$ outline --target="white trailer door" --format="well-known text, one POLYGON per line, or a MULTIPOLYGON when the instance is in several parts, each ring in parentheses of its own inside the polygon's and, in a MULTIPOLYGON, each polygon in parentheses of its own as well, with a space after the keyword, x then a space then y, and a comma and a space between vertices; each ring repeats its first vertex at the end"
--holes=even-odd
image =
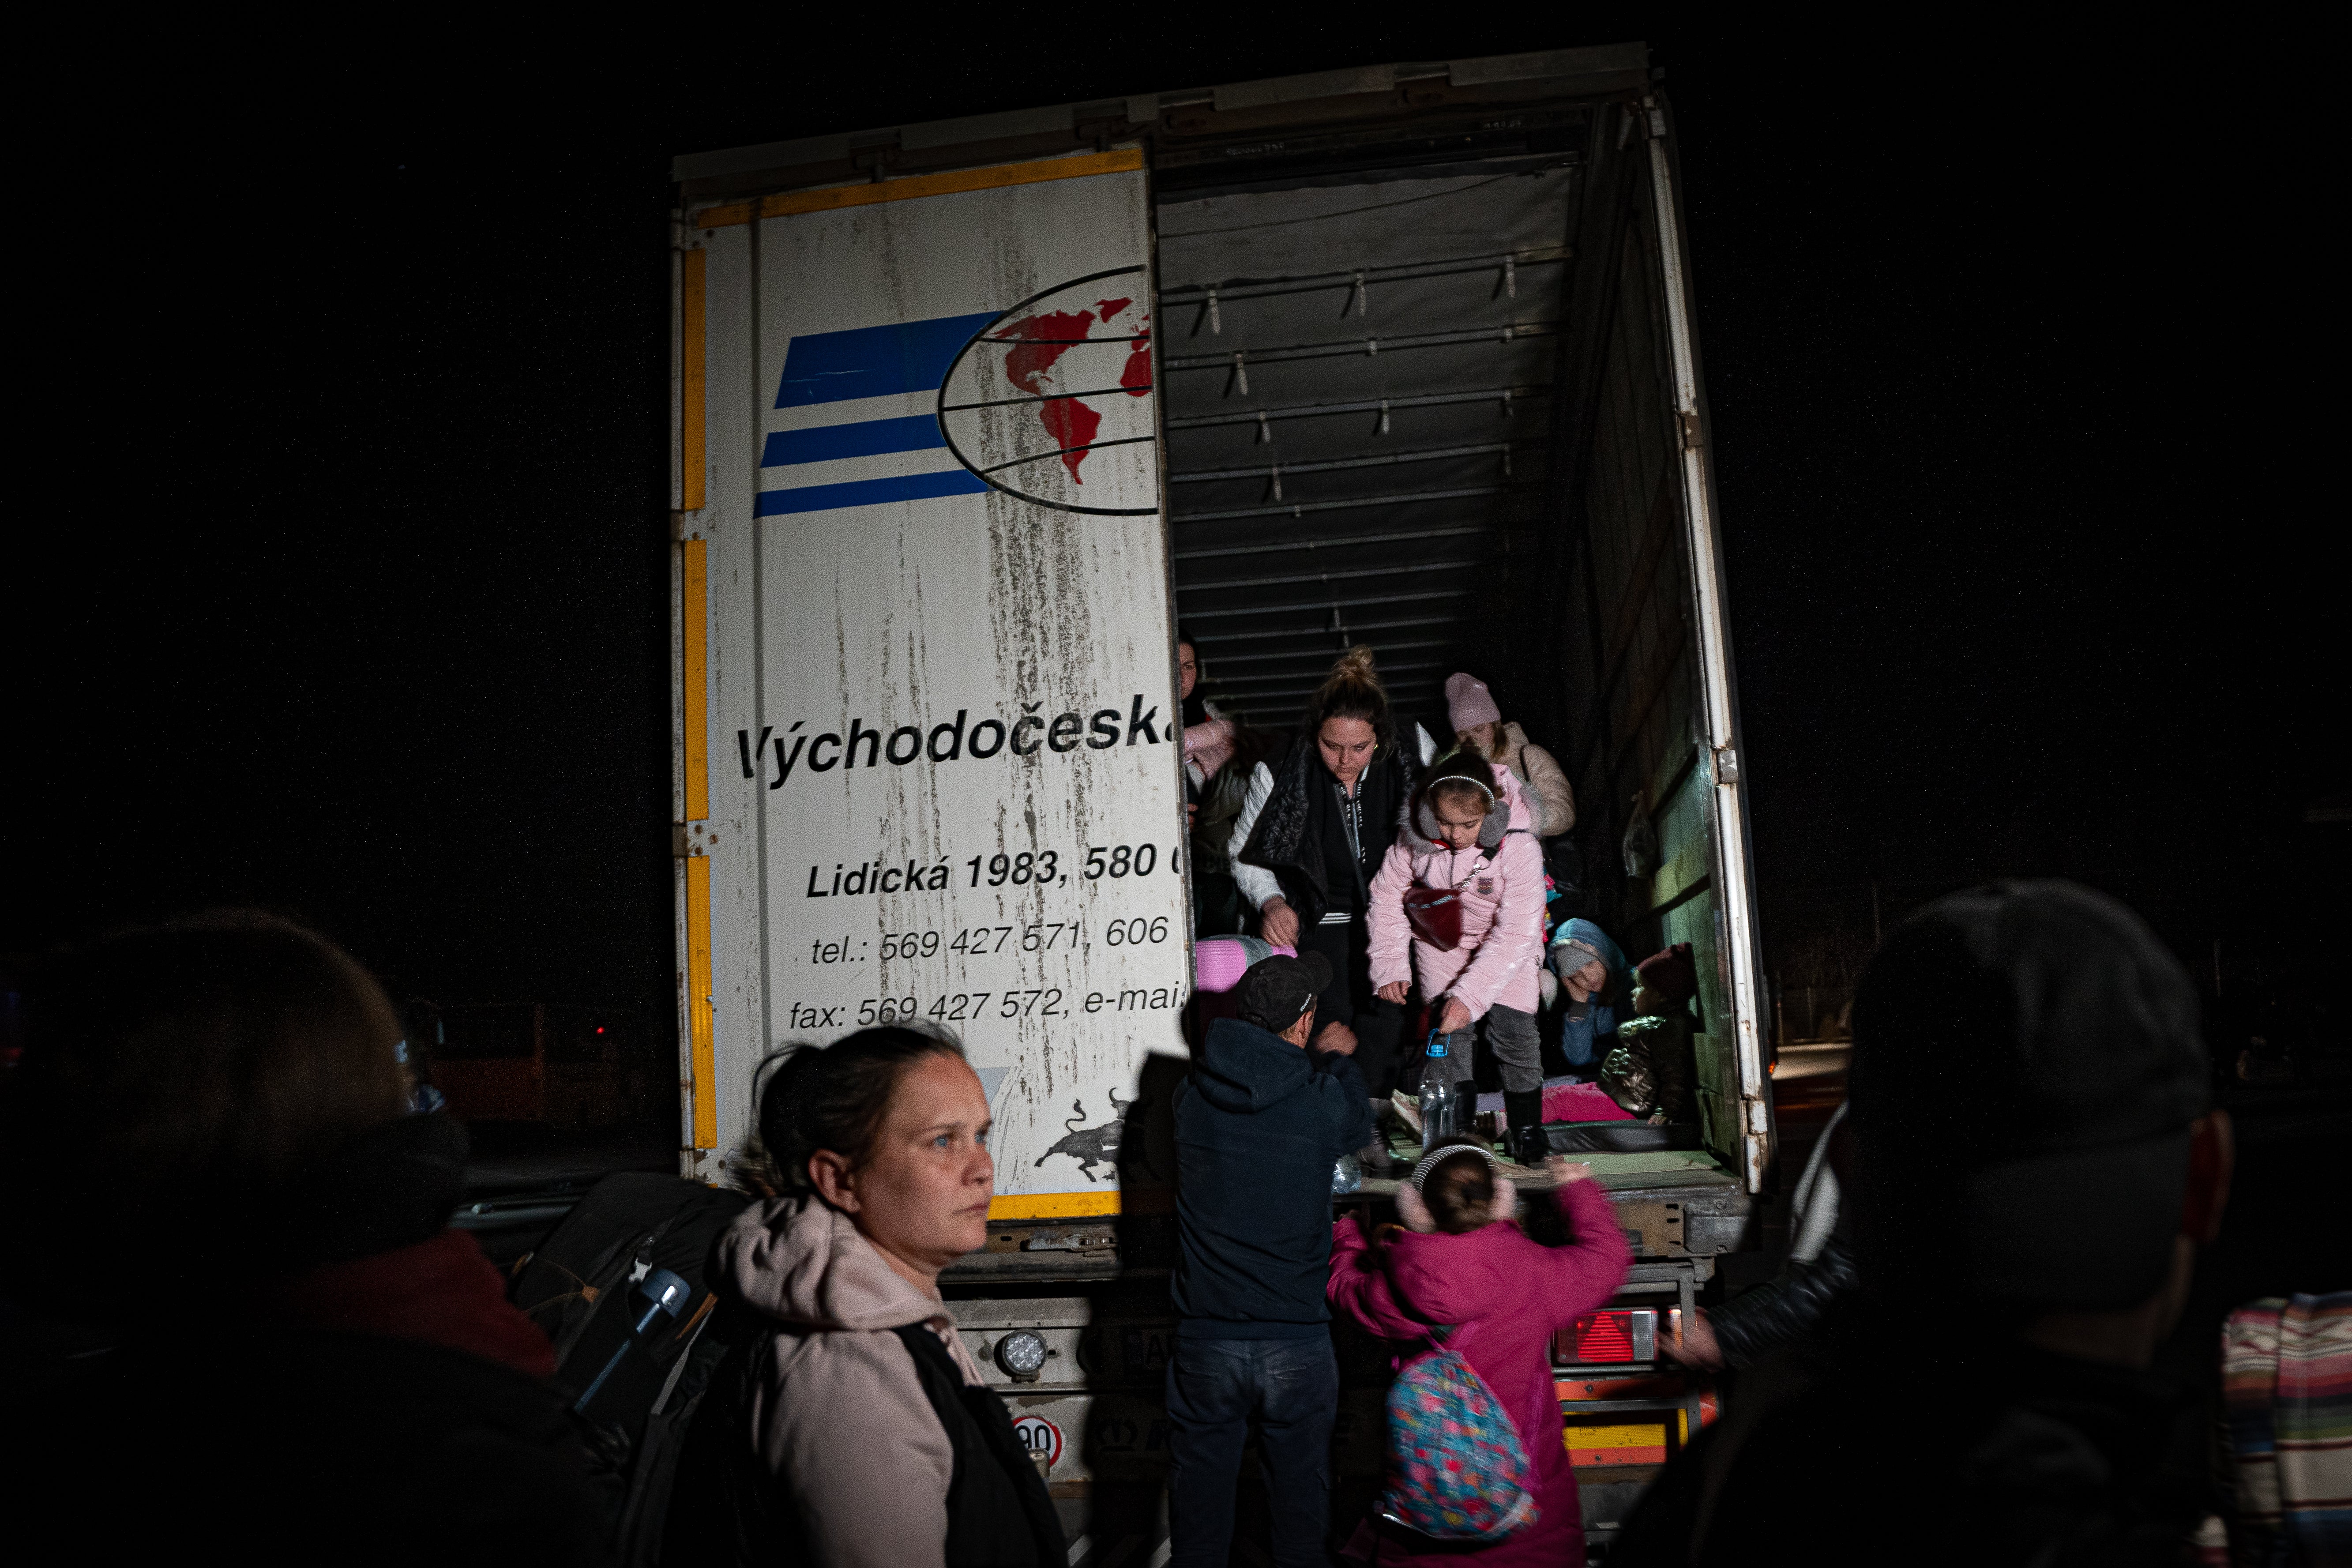
POLYGON ((1715 895, 1720 925, 1718 942, 1729 984, 1741 1115, 1744 1177, 1749 1192, 1759 1191, 1772 1154, 1772 1125, 1759 1029, 1763 1005, 1748 816, 1737 747, 1737 720, 1721 541, 1717 528, 1688 281, 1689 265, 1664 105, 1653 97, 1642 105, 1640 121, 1649 139, 1651 189, 1655 213, 1675 417, 1678 430, 1698 668, 1702 752, 1699 762, 1711 784, 1715 895))
POLYGON ((992 1100, 999 1218, 1117 1212, 1123 1119, 1151 1052, 1182 1055, 1178 1017, 1190 981, 1169 558, 1160 504, 1148 180, 1139 152, 1112 153, 785 195, 693 214, 681 235, 681 727, 706 731, 680 735, 680 926, 688 1173, 705 1177, 753 1131, 761 1069, 788 1047, 910 1016, 957 1031, 992 1100), (707 757, 707 818, 695 819, 697 749, 707 757))

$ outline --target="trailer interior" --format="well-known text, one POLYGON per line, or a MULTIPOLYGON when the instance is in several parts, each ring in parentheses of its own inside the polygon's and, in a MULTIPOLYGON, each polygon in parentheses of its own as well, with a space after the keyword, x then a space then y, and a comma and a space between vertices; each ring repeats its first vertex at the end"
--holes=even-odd
POLYGON ((1163 152, 1154 162, 1165 477, 1180 612, 1218 692, 1253 722, 1287 728, 1339 650, 1370 643, 1401 712, 1450 745, 1442 682, 1468 669, 1570 769, 1578 799, 1585 907, 1634 956, 1690 941, 1703 974, 1697 1052, 1703 1151, 1601 1156, 1612 1174, 1717 1184, 1742 1169, 1741 1092, 1728 1019, 1715 895, 1688 564, 1680 544, 1680 433, 1666 378, 1647 152, 1641 105, 1608 102, 1526 110, 1507 126, 1399 139, 1393 129, 1246 154, 1163 152), (1647 875, 1624 877, 1622 839, 1637 814, 1655 837, 1647 875))
MULTIPOLYGON (((1571 774, 1584 907, 1634 957, 1685 941, 1698 958, 1697 1148, 1591 1155, 1642 1259, 1621 1307, 1689 1309, 1724 1253, 1754 1246, 1758 1194, 1772 1154, 1769 1091, 1751 1018, 1743 1063, 1734 969, 1754 974, 1747 863, 1717 785, 1736 778, 1716 544, 1693 510, 1708 503, 1694 346, 1671 340, 1684 254, 1669 176, 1671 121, 1641 44, 1479 60, 1402 64, 698 155, 678 161, 683 209, 776 191, 1129 146, 1144 150, 1156 203, 1160 450, 1179 622, 1196 638, 1213 692, 1252 723, 1287 726, 1339 651, 1369 642, 1402 715, 1450 742, 1441 686, 1452 670, 1472 670, 1571 774)), ((1084 1467, 1050 1472, 1061 1496, 1147 1474, 1118 1462, 1152 1422, 1172 1218, 1131 1211, 1114 1222, 1010 1226, 946 1279, 978 1359, 1022 1412, 1062 1409, 1087 1432, 1084 1467), (991 1352, 1015 1332, 1046 1341, 1043 1373, 1005 1372, 991 1352)), ((1654 1342, 1628 1318, 1624 1344, 1562 1348, 1570 1422, 1658 1427, 1671 1450, 1707 1418, 1699 1390, 1663 1381, 1654 1342)), ((1587 1521, 1599 1542, 1648 1476, 1653 1455, 1616 1464, 1603 1445, 1586 1477, 1587 1521)))

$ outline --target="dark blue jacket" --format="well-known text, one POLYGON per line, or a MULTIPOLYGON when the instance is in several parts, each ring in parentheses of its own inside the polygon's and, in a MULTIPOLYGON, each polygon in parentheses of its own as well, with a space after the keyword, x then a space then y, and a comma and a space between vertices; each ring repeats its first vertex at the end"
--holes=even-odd
POLYGON ((1608 1047, 1599 1043, 1607 1039, 1612 1046, 1617 1022, 1612 1007, 1589 1000, 1579 1016, 1579 1008, 1572 1003, 1562 1015, 1560 1043, 1563 1056, 1570 1067, 1579 1068, 1588 1067, 1605 1055, 1608 1047))
MULTIPOLYGON (((1614 1011, 1596 995, 1581 1005, 1568 1001, 1563 1012, 1559 1041, 1565 1060, 1572 1068, 1586 1069, 1607 1054, 1617 1026, 1614 1011)), ((1609 973, 1608 988, 1617 986, 1633 973, 1621 949, 1596 923, 1579 918, 1567 921, 1553 937, 1547 961, 1564 982, 1570 972, 1563 970, 1564 944, 1573 942, 1600 956, 1609 973)))
POLYGON ((1172 1292, 1184 1334, 1213 1338, 1265 1339, 1313 1337, 1326 1332, 1333 1163, 1370 1142, 1371 1129, 1365 1082, 1350 1057, 1305 1050, 1236 1017, 1213 1021, 1174 1104, 1179 1156, 1179 1253, 1172 1292))

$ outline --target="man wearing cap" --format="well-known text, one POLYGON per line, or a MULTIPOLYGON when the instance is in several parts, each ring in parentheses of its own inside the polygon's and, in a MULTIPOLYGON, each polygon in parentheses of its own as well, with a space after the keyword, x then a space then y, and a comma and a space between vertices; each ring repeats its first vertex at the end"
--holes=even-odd
POLYGON ((1816 1335, 1761 1361, 1725 1420, 1672 1466, 1629 1523, 1612 1563, 1746 1563, 1762 1542, 1786 1540, 1793 1505, 1812 1516, 1808 1562, 2066 1564, 2175 1562, 2204 1508, 2195 1406, 2148 1368, 2185 1307, 2198 1246, 2217 1236, 2232 1166, 2228 1115, 2213 1108, 2194 991, 2176 959, 2119 903, 2068 883, 1997 883, 1940 900, 1891 933, 1864 973, 1856 998, 1849 1117, 1857 1289, 1830 1307, 1816 1335))
POLYGON ((1345 1031, 1332 1031, 1314 1048, 1317 999, 1331 981, 1325 959, 1273 955, 1252 965, 1234 989, 1239 1016, 1213 1021, 1176 1100, 1179 1251, 1172 1291, 1180 1322, 1166 1382, 1170 1422, 1171 1565, 1224 1565, 1230 1550, 1240 1454, 1254 1417, 1269 1475, 1275 1561, 1284 1568, 1322 1563, 1330 1482, 1328 1453, 1339 1388, 1325 1297, 1331 1235, 1330 1193, 1334 1163, 1371 1138, 1366 1091, 1345 1031))

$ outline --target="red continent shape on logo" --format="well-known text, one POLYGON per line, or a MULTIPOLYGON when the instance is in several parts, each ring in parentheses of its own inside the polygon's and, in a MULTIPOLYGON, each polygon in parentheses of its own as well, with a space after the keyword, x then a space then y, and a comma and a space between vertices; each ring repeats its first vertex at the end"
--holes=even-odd
MULTIPOLYGON (((1148 312, 1139 320, 1134 336, 1135 344, 1122 370, 1119 384, 1132 396, 1143 396, 1151 390, 1149 316, 1148 312)), ((1132 301, 1127 299, 1097 302, 1101 320, 1106 325, 1132 301)))
MULTIPOLYGON (((1003 367, 1009 381, 1032 395, 1045 395, 1053 391, 1045 377, 1072 343, 1085 342, 1096 317, 1092 310, 1048 312, 1023 319, 992 334, 997 340, 1015 342, 1003 367)), ((1076 398, 1054 396, 1040 405, 1040 417, 1075 482, 1083 483, 1078 468, 1101 422, 1100 415, 1076 398)))

